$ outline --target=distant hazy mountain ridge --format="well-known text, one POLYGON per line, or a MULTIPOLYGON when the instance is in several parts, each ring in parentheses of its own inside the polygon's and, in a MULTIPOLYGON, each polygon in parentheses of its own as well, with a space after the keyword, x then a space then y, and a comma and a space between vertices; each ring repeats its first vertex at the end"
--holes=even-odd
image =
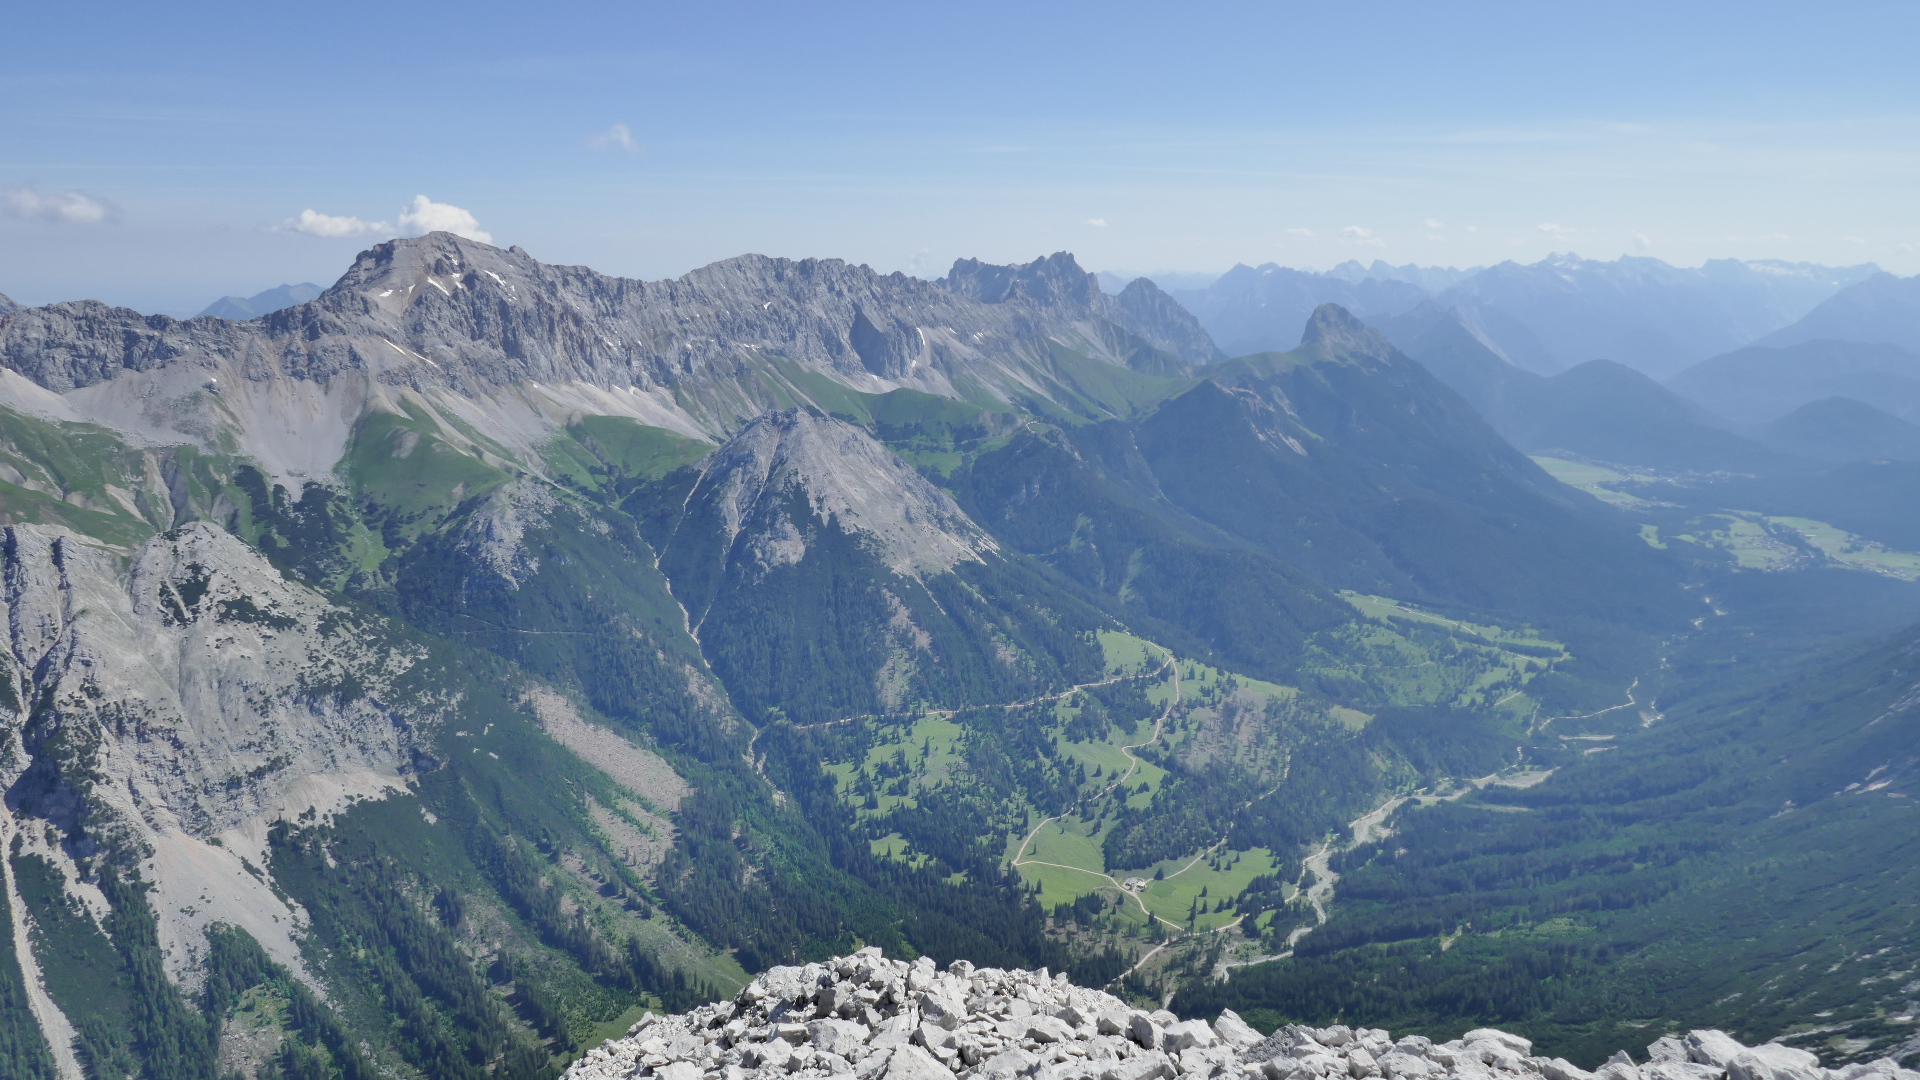
POLYGON ((1873 266, 1838 268, 1773 261, 1711 260, 1698 269, 1677 268, 1653 258, 1625 257, 1609 263, 1558 254, 1534 264, 1505 263, 1476 270, 1346 263, 1324 274, 1270 265, 1238 266, 1204 288, 1175 292, 1230 354, 1286 347, 1310 310, 1319 303, 1338 303, 1369 321, 1402 317, 1429 299, 1460 312, 1500 352, 1527 369, 1548 375, 1591 359, 1609 359, 1663 379, 1688 364, 1748 344, 1797 320, 1828 298, 1878 272, 1873 266))
POLYGON ((321 287, 310 282, 296 285, 285 284, 245 298, 234 296, 223 297, 199 312, 197 317, 210 316, 239 321, 251 320, 284 308, 316 299, 325 290, 321 287))
POLYGON ((1920 352, 1920 277, 1900 278, 1888 273, 1876 273, 1837 293, 1793 323, 1760 339, 1755 344, 1777 347, 1821 339, 1868 343, 1885 343, 1920 352))
POLYGON ((1238 265, 1203 290, 1182 290, 1173 294, 1198 317, 1230 356, 1291 348, 1298 340, 1299 329, 1320 304, 1335 303, 1363 318, 1403 314, 1427 298, 1427 292, 1417 285, 1392 278, 1352 277, 1291 269, 1268 263, 1257 268, 1238 265))
POLYGON ((1763 440, 1783 450, 1814 459, 1833 462, 1876 461, 1920 461, 1920 427, 1860 400, 1836 396, 1808 403, 1767 425, 1762 434, 1763 440))
POLYGON ((1668 381, 1671 388, 1734 422, 1757 425, 1770 422, 1805 404, 1835 396, 1855 398, 1910 422, 1920 419, 1920 353, 1889 343, 1867 343, 1856 340, 1814 339, 1787 345, 1747 347, 1695 364, 1668 381))
POLYGON ((1730 430, 1726 421, 1629 366, 1606 360, 1592 360, 1548 377, 1512 364, 1460 311, 1431 302, 1399 318, 1379 320, 1384 330, 1403 349, 1473 404, 1501 434, 1527 453, 1566 455, 1621 464, 1691 472, 1742 471, 1792 464, 1786 455, 1730 430))

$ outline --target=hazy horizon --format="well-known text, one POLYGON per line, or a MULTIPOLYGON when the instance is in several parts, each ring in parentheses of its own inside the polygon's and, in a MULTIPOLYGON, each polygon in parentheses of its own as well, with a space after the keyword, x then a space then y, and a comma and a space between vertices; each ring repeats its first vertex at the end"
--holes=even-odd
POLYGON ((195 310, 217 296, 334 277, 356 251, 390 234, 451 224, 552 261, 656 280, 743 252, 835 258, 931 277, 963 255, 1003 263, 1069 249, 1087 266, 1216 269, 1247 261, 1326 267, 1348 259, 1461 266, 1532 261, 1569 248, 1598 260, 1643 253, 1683 266, 1718 257, 1878 265, 1900 274, 1920 273, 1920 226, 1910 195, 1920 174, 1920 98, 1900 51, 1920 27, 1920 12, 1896 5, 1629 6, 1580 13, 1485 2, 1442 12, 1233 4, 1174 15, 1147 5, 975 8, 930 13, 851 3, 823 10, 564 8, 527 23, 485 8, 462 16, 350 3, 310 13, 203 3, 186 12, 113 4, 23 11, 0 130, 0 291, 30 304, 85 295, 149 311, 195 310))

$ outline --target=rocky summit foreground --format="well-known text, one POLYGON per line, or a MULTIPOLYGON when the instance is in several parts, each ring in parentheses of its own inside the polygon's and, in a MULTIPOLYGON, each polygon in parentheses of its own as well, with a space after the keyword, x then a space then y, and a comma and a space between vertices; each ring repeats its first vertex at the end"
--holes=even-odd
POLYGON ((665 1018, 647 1015, 622 1039, 610 1040, 571 1066, 566 1080, 654 1077, 669 1080, 784 1074, 806 1077, 848 1076, 860 1080, 942 1080, 956 1075, 981 1080, 1157 1080, 1174 1077, 1315 1080, 1342 1077, 1583 1080, 1920 1080, 1890 1058, 1829 1071, 1811 1053, 1774 1042, 1749 1048, 1723 1032, 1707 1030, 1653 1041, 1641 1065, 1623 1050, 1592 1074, 1562 1059, 1533 1056, 1530 1040, 1494 1029, 1477 1029, 1447 1043, 1366 1028, 1285 1026, 1265 1038, 1229 1010, 1212 1023, 1139 1010, 1110 995, 1070 984, 1064 974, 982 968, 957 960, 942 973, 929 957, 910 963, 885 959, 876 948, 801 967, 775 967, 755 978, 736 998, 665 1018))

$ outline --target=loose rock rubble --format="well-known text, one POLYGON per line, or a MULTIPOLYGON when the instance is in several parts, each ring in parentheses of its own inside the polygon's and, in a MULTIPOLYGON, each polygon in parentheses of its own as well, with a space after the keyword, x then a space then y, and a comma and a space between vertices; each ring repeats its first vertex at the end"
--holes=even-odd
POLYGON ((1287 1026, 1264 1038, 1229 1010, 1212 1024, 1134 1008, 1110 995, 1069 984, 1064 974, 974 967, 958 960, 941 973, 932 960, 890 961, 872 948, 822 963, 772 969, 755 978, 735 999, 664 1018, 647 1015, 622 1039, 608 1041, 571 1066, 566 1080, 772 1080, 774 1076, 858 1080, 1206 1080, 1688 1080, 1920 1080, 1920 1074, 1888 1059, 1827 1071, 1811 1053, 1775 1043, 1748 1048, 1721 1031, 1701 1031, 1653 1042, 1639 1064, 1623 1051, 1591 1074, 1561 1059, 1535 1056, 1527 1038, 1480 1028, 1446 1044, 1413 1035, 1394 1040, 1383 1029, 1287 1026))

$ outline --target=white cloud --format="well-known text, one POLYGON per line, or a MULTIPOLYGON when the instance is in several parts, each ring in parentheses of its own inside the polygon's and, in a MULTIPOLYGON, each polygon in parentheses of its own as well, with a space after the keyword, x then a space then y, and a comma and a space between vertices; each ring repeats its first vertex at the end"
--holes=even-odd
POLYGON ((1091 218, 1086 220, 1084 224, 1099 228, 1107 228, 1108 224, 1107 220, 1103 218, 1091 218))
POLYGON ((1843 238, 1848 243, 1865 245, 1868 242, 1863 238, 1852 236, 1847 236, 1843 238))
POLYGON ((1536 232, 1550 235, 1557 239, 1562 239, 1574 233, 1575 229, 1555 223, 1543 223, 1536 226, 1536 232))
POLYGON ((1430 234, 1427 235, 1427 239, 1432 242, 1444 243, 1446 240, 1445 236, 1437 234, 1430 234))
POLYGON ((364 220, 353 216, 339 216, 320 213, 310 208, 276 227, 276 231, 290 231, 323 238, 346 238, 372 235, 389 236, 397 235, 414 236, 436 231, 444 231, 484 243, 492 243, 492 236, 481 228, 471 212, 453 205, 434 202, 424 195, 417 195, 410 204, 402 208, 393 222, 364 220))
POLYGON ((25 219, 85 224, 98 223, 116 214, 116 208, 106 201, 72 190, 57 194, 41 193, 33 185, 21 184, 0 189, 0 201, 11 216, 25 219))
POLYGON ((645 147, 636 141, 630 128, 625 123, 615 123, 605 132, 589 136, 586 141, 588 146, 597 150, 606 150, 612 148, 618 148, 632 154, 645 153, 645 147))
POLYGON ((1436 219, 1428 219, 1423 223, 1427 229, 1436 230, 1443 228, 1444 223, 1436 219))
POLYGON ((1644 251, 1649 249, 1653 246, 1653 242, 1646 234, 1639 232, 1635 232, 1631 234, 1637 251, 1644 251))
POLYGON ((290 231, 323 238, 344 238, 374 234, 387 235, 393 232, 392 224, 384 222, 367 221, 351 216, 338 216, 323 214, 309 208, 304 210, 295 218, 289 219, 278 227, 278 231, 290 231))
POLYGON ((1314 234, 1312 230, 1307 228, 1289 228, 1284 231, 1289 235, 1303 237, 1312 237, 1314 234))
POLYGON ((1385 240, 1375 235, 1371 229, 1358 226, 1348 226, 1341 230, 1341 237, 1354 245, 1381 248, 1386 247, 1385 240))
POLYGON ((1466 227, 1466 231, 1469 233, 1478 233, 1478 226, 1471 225, 1466 227))
POLYGON ((471 212, 453 205, 434 202, 424 195, 417 195, 409 206, 401 211, 396 220, 399 230, 406 235, 420 235, 431 232, 443 231, 483 243, 492 243, 492 236, 480 228, 477 220, 471 212))

